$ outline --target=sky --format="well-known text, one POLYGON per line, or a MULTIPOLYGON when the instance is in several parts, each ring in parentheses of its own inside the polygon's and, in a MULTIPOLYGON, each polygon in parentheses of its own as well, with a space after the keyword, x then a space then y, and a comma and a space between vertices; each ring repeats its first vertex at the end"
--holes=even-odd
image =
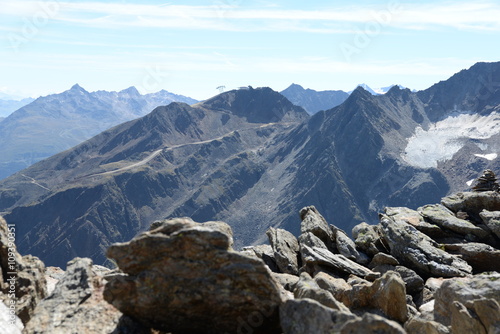
POLYGON ((417 90, 424 89, 480 61, 500 61, 500 1, 407 1, 401 0, 367 1, 308 1, 282 0, 256 1, 242 0, 176 1, 117 1, 49 0, 30 1, 20 0, 0 0, 0 92, 20 97, 36 97, 64 91, 76 83, 89 91, 103 90, 116 91, 135 86, 143 94, 163 89, 200 100, 216 95, 222 85, 227 90, 250 85, 254 87, 268 86, 280 92, 293 83, 317 90, 352 90, 357 84, 365 83, 374 88, 397 84, 417 90))

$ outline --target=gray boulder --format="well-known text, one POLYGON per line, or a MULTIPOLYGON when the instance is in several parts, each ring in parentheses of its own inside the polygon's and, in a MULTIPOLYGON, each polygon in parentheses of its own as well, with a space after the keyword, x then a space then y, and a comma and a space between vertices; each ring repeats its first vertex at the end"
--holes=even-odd
POLYGON ((469 234, 476 236, 480 238, 484 238, 488 236, 489 232, 477 226, 466 220, 462 219, 456 217, 454 213, 442 205, 438 204, 433 204, 431 205, 426 205, 418 209, 418 212, 427 219, 433 223, 443 228, 448 229, 452 231, 465 236, 469 234))
POLYGON ((448 244, 444 245, 445 250, 452 254, 456 254, 469 263, 476 273, 488 271, 496 271, 500 272, 500 251, 488 245, 481 243, 474 243, 455 244, 448 244))
POLYGON ((301 245, 301 254, 305 265, 317 265, 321 267, 325 267, 332 271, 341 275, 348 275, 353 274, 361 277, 365 277, 370 275, 374 275, 374 272, 367 268, 351 260, 340 254, 334 254, 328 250, 323 248, 313 247, 312 248, 305 245, 301 245))
POLYGON ((279 272, 279 271, 274 254, 273 248, 269 245, 255 245, 257 246, 253 246, 243 247, 243 251, 247 251, 252 253, 259 258, 263 260, 264 263, 268 266, 271 271, 275 272, 279 272))
POLYGON ((452 321, 450 311, 454 306, 459 312, 461 308, 459 305, 451 305, 455 301, 467 306, 470 301, 483 298, 496 300, 495 301, 500 304, 500 274, 495 272, 477 275, 469 278, 454 278, 445 280, 437 290, 434 295, 435 299, 434 314, 435 319, 447 326, 451 325, 452 321))
POLYGON ((301 209, 299 213, 301 220, 301 234, 305 233, 310 232, 324 242, 328 249, 335 251, 334 246, 334 237, 333 233, 328 224, 322 215, 318 211, 314 206, 309 206, 301 209))
POLYGON ((112 245, 108 250, 108 256, 115 261, 124 274, 110 279, 104 290, 104 298, 126 315, 136 319, 146 326, 164 331, 198 333, 274 332, 279 327, 278 307, 282 302, 280 287, 271 276, 270 272, 261 260, 229 250, 230 238, 225 231, 196 223, 188 219, 171 219, 163 222, 162 226, 151 231, 143 233, 129 242, 112 245))
POLYGON ((352 290, 352 286, 343 279, 341 278, 336 278, 324 272, 319 272, 314 278, 314 280, 321 289, 328 291, 333 295, 336 300, 343 302, 346 298, 348 291, 352 290))
POLYGON ((452 211, 456 213, 460 211, 466 212, 470 215, 478 215, 482 210, 495 211, 500 211, 500 193, 492 191, 487 191, 485 192, 466 192, 458 193, 442 198, 441 203, 442 204, 452 211))
POLYGON ((359 319, 358 317, 349 312, 345 312, 329 308, 321 304, 314 300, 305 298, 307 299, 287 300, 280 308, 280 317, 281 327, 284 334, 298 334, 311 333, 320 334, 339 333, 344 325, 350 320, 359 319))
POLYGON ((355 242, 347 236, 347 234, 342 230, 330 224, 330 226, 334 234, 335 240, 335 245, 338 253, 343 255, 349 259, 361 264, 365 265, 369 263, 370 259, 367 255, 357 249, 355 242))
POLYGON ((300 266, 299 261, 299 244, 294 235, 287 231, 282 229, 277 229, 270 227, 266 233, 274 253, 274 257, 279 270, 283 273, 295 275, 298 275, 298 271, 300 266))
POLYGON ((390 248, 390 253, 402 264, 407 267, 411 268, 421 275, 426 276, 438 276, 447 277, 464 276, 472 272, 472 268, 463 260, 458 257, 449 254, 436 246, 438 246, 431 238, 415 229, 414 227, 400 220, 397 215, 390 217, 381 214, 380 225, 384 235, 384 239, 390 248))
POLYGON ((103 299, 102 292, 104 284, 102 273, 92 267, 92 259, 84 258, 76 258, 68 263, 67 269, 64 275, 56 285, 52 294, 40 302, 37 306, 31 319, 26 326, 24 333, 28 334, 35 333, 40 334, 91 333, 111 333, 116 327, 122 314, 103 299))
POLYGON ((370 256, 373 256, 378 253, 382 251, 388 252, 387 247, 383 244, 378 226, 374 226, 363 222, 355 226, 352 230, 352 234, 356 246, 370 256))
POLYGON ((499 238, 500 238, 500 211, 494 211, 482 210, 479 214, 481 218, 487 227, 499 238))

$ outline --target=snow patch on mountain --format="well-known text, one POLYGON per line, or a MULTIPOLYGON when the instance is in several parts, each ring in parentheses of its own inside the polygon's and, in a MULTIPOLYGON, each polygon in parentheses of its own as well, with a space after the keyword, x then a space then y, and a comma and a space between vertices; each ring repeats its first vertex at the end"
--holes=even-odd
MULTIPOLYGON (((438 161, 445 161, 451 159, 455 153, 459 151, 464 145, 468 139, 477 139, 475 140, 487 139, 496 134, 500 133, 500 113, 494 112, 486 116, 463 112, 456 112, 445 119, 433 124, 426 130, 419 126, 412 137, 408 138, 408 142, 403 155, 403 159, 411 165, 423 168, 437 167, 438 161)), ((496 153, 480 156, 486 159, 496 159, 496 153)))
POLYGON ((497 153, 492 153, 490 154, 473 154, 477 157, 483 158, 490 161, 495 160, 497 157, 498 156, 497 153))

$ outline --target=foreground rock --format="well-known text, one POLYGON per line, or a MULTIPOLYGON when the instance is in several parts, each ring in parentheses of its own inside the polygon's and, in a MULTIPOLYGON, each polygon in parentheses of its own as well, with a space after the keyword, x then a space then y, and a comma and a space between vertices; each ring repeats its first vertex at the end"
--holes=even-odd
POLYGON ((111 333, 116 327, 122 314, 103 299, 102 294, 104 283, 102 276, 92 265, 92 261, 87 258, 76 258, 68 263, 66 272, 56 285, 52 294, 40 302, 37 306, 31 319, 26 326, 24 333, 29 334, 34 333, 43 334, 88 333, 86 334, 111 333))
POLYGON ((0 215, 0 298, 8 308, 15 306, 15 313, 21 320, 25 324, 29 321, 38 302, 46 296, 47 292, 46 283, 44 274, 45 266, 38 258, 30 255, 22 256, 18 253, 15 244, 16 238, 15 231, 15 226, 9 225, 0 215), (14 300, 15 304, 11 304, 14 300))
MULTIPOLYGON (((261 260, 229 250, 230 236, 215 223, 208 227, 194 222, 188 219, 175 219, 162 222, 156 229, 143 233, 129 242, 111 246, 108 251, 108 256, 116 261, 117 265, 125 273, 111 279, 105 287, 104 298, 125 314, 137 319, 147 326, 164 331, 198 333, 222 333, 255 332, 274 333, 279 331, 278 307, 282 302, 280 289, 261 260)), ((218 223, 222 227, 228 225, 218 223)))
POLYGON ((391 253, 399 262, 414 270, 418 273, 426 277, 431 276, 451 277, 464 276, 472 273, 472 267, 459 257, 452 255, 437 247, 437 243, 429 237, 419 231, 414 227, 399 219, 397 215, 389 217, 382 214, 380 222, 383 232, 391 253))

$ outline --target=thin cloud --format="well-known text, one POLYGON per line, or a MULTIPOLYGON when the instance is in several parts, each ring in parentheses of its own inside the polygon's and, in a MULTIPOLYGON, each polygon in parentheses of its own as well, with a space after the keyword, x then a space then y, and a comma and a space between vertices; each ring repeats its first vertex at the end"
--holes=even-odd
MULTIPOLYGON (((500 8, 492 2, 481 2, 477 3, 463 2, 458 3, 444 2, 425 4, 395 2, 395 7, 388 4, 379 7, 372 6, 368 8, 359 6, 342 7, 318 10, 287 10, 271 7, 260 9, 248 9, 243 6, 215 4, 207 6, 167 5, 158 6, 156 5, 125 3, 76 2, 53 1, 57 6, 57 13, 52 19, 86 26, 116 28, 127 27, 194 29, 225 31, 286 31, 285 29, 315 33, 350 33, 353 31, 345 25, 358 25, 383 19, 383 26, 411 30, 431 30, 442 27, 470 30, 500 31, 500 8), (276 22, 289 22, 284 24, 276 22)), ((43 9, 40 1, 0 1, 3 15, 29 16, 43 9)))

